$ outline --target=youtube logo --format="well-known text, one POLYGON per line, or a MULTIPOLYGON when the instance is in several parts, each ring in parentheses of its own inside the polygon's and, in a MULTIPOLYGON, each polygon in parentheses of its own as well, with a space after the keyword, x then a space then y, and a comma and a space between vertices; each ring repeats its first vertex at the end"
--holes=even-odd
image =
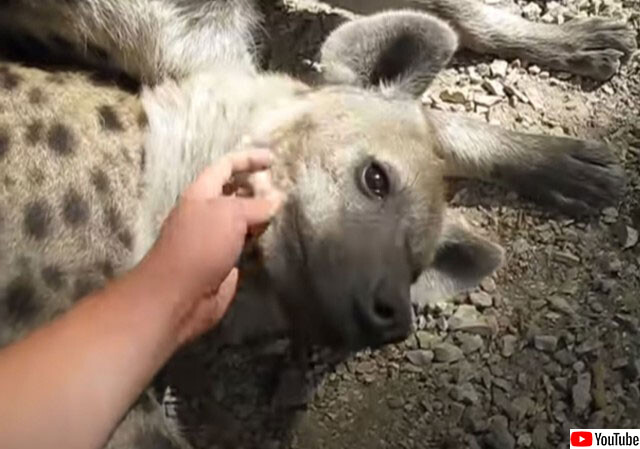
POLYGON ((572 447, 591 447, 593 444, 593 436, 591 432, 585 431, 576 431, 571 434, 570 441, 572 447))

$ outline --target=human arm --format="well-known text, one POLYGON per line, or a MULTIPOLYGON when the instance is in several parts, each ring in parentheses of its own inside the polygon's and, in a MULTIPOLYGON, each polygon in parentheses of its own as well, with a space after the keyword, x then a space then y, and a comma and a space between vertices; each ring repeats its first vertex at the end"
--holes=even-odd
POLYGON ((226 197, 221 196, 223 186, 235 173, 266 168, 270 163, 270 153, 263 151, 233 153, 208 169, 188 188, 165 222, 158 240, 140 264, 102 290, 89 295, 67 313, 0 352, 0 437, 3 449, 44 448, 88 449, 101 447, 114 427, 155 374, 178 348, 213 326, 222 318, 235 293, 238 273, 234 266, 242 249, 248 227, 265 223, 276 210, 278 203, 274 199, 226 197))

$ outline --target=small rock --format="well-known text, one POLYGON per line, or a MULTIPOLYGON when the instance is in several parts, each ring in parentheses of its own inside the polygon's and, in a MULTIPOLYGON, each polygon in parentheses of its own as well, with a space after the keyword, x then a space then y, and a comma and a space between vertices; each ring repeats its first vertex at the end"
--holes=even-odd
POLYGON ((570 252, 566 251, 554 251, 554 259, 558 262, 571 266, 575 266, 580 264, 580 258, 576 255, 570 252))
POLYGON ((600 410, 595 412, 594 412, 589 419, 588 428, 597 429, 601 429, 605 427, 605 422, 606 414, 604 411, 600 410))
POLYGON ((554 295, 550 297, 549 296, 548 301, 550 306, 553 310, 564 313, 568 315, 573 315, 575 312, 566 300, 565 298, 557 295, 554 295))
POLYGON ((522 92, 518 89, 511 85, 507 84, 504 85, 504 90, 507 95, 517 98, 521 103, 528 104, 529 100, 527 96, 522 92))
POLYGON ((531 434, 527 433, 522 433, 518 438, 517 443, 517 447, 522 447, 526 448, 531 447, 532 443, 532 439, 531 434))
POLYGON ((487 79, 482 83, 482 87, 490 94, 495 95, 501 97, 505 97, 505 90, 503 86, 499 81, 487 79))
POLYGON ((500 60, 496 59, 491 63, 490 68, 491 73, 493 77, 498 77, 503 78, 505 77, 507 73, 508 65, 507 61, 503 60, 500 60))
POLYGON ((481 287, 484 291, 488 293, 492 293, 496 291, 496 283, 494 279, 489 277, 487 277, 480 283, 481 287))
POLYGON ((480 76, 484 78, 485 77, 489 76, 491 72, 490 68, 487 64, 483 63, 481 63, 477 65, 477 71, 480 76))
POLYGON ((541 7, 537 4, 532 2, 527 4, 523 9, 523 14, 525 18, 532 21, 536 21, 540 19, 542 12, 541 7))
POLYGON ((612 228, 612 229, 619 243, 623 248, 625 250, 635 247, 637 245, 639 237, 639 233, 636 229, 626 225, 623 223, 621 223, 612 228))
POLYGON ((377 364, 373 361, 370 360, 368 361, 359 362, 355 368, 356 373, 361 374, 367 374, 375 372, 377 369, 377 364))
POLYGON ((454 387, 451 391, 451 397, 456 401, 463 403, 467 405, 473 405, 478 403, 479 399, 478 393, 473 386, 469 383, 465 383, 454 387))
POLYGON ((578 415, 582 415, 587 409, 592 401, 591 392, 591 375, 588 371, 578 374, 576 383, 572 388, 573 411, 578 415))
POLYGON ((615 274, 619 273, 622 269, 622 262, 618 257, 614 256, 609 260, 607 261, 606 268, 610 273, 615 274))
POLYGON ((502 345, 501 352, 503 356, 507 358, 512 356, 515 352, 516 349, 517 337, 512 335, 507 335, 502 338, 502 345))
POLYGON ((615 223, 617 220, 619 215, 618 210, 614 207, 608 207, 602 210, 603 221, 610 224, 615 223))
POLYGON ((528 70, 529 74, 534 75, 538 75, 541 71, 540 67, 536 65, 530 65, 528 68, 528 70))
POLYGON ((535 426, 532 435, 533 446, 536 448, 545 448, 549 447, 548 444, 548 434, 547 425, 542 422, 538 422, 535 426))
POLYGON ((479 314, 475 307, 471 305, 460 305, 454 314, 449 319, 447 323, 450 329, 454 331, 464 331, 472 333, 487 335, 491 334, 493 330, 491 326, 483 316, 479 314))
POLYGON ((404 406, 404 400, 399 397, 395 396, 387 399, 387 403, 390 409, 398 409, 404 406))
POLYGON ((555 351, 558 342, 558 338, 554 336, 548 335, 540 335, 534 337, 534 344, 535 348, 541 351, 546 352, 551 352, 555 351))
POLYGON ((471 84, 478 84, 482 83, 483 79, 482 77, 475 68, 471 66, 472 67, 468 67, 467 71, 469 78, 471 84))
POLYGON ((441 92, 439 96, 441 100, 446 102, 456 104, 465 104, 467 101, 466 95, 462 91, 456 90, 446 89, 441 92))
POLYGON ((477 292, 473 292, 469 294, 469 298, 471 303, 477 306, 487 308, 492 306, 492 296, 487 293, 483 291, 479 291, 477 292))
POLYGON ((573 369, 576 373, 580 373, 584 371, 585 370, 585 366, 584 362, 580 361, 576 361, 573 365, 572 367, 573 369))
POLYGON ((602 343, 596 340, 586 340, 575 348, 575 352, 580 355, 590 353, 598 349, 602 346, 602 343))
POLYGON ((567 349, 563 349, 558 351, 554 354, 554 359, 564 366, 572 366, 576 362, 576 358, 574 354, 567 349))
POLYGON ((484 411, 481 407, 476 405, 471 405, 473 406, 468 406, 463 414, 462 421, 464 427, 467 432, 474 433, 478 433, 483 431, 487 429, 488 424, 485 418, 484 411))
POLYGON ((485 442, 488 447, 494 449, 514 449, 516 441, 515 439, 508 430, 508 421, 506 417, 499 415, 500 416, 493 417, 490 424, 489 433, 485 438, 485 442))
POLYGON ((475 352, 481 349, 484 345, 482 337, 478 335, 463 335, 459 337, 461 342, 461 348, 464 354, 470 354, 475 352))
POLYGON ((447 363, 454 362, 463 358, 464 354, 462 350, 458 347, 452 344, 448 343, 441 343, 433 347, 434 357, 435 362, 447 363))
POLYGON ((474 100, 475 104, 481 106, 489 108, 495 105, 501 101, 501 98, 497 96, 487 95, 478 93, 474 95, 474 100))
POLYGON ((406 357, 413 365, 421 367, 429 366, 432 362, 434 358, 434 352, 430 350, 413 350, 406 353, 406 357))
POLYGON ((424 331, 417 331, 416 335, 419 347, 422 349, 430 349, 435 344, 441 342, 442 338, 432 333, 424 331))
POLYGON ((528 397, 522 396, 517 398, 513 401, 513 405, 517 412, 517 420, 520 421, 527 416, 530 411, 534 409, 536 403, 528 397))
POLYGON ((457 403, 451 403, 449 410, 449 414, 447 418, 448 422, 456 426, 460 421, 463 415, 465 409, 464 405, 457 403))

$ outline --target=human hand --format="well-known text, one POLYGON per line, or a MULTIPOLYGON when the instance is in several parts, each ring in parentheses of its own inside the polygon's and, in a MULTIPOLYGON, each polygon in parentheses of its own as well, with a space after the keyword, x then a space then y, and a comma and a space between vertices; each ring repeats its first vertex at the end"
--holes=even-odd
POLYGON ((238 269, 234 267, 240 257, 249 228, 263 228, 277 211, 284 197, 271 184, 268 169, 272 162, 272 153, 266 149, 231 152, 206 169, 185 191, 165 221, 158 239, 145 259, 145 263, 152 266, 153 278, 161 282, 165 279, 177 288, 179 300, 176 312, 179 323, 178 338, 180 344, 195 338, 217 324, 221 320, 235 295, 238 278, 238 269), (241 179, 251 174, 259 178, 259 188, 254 189, 254 197, 240 197, 234 193, 243 185, 236 185, 225 195, 234 178, 241 179))

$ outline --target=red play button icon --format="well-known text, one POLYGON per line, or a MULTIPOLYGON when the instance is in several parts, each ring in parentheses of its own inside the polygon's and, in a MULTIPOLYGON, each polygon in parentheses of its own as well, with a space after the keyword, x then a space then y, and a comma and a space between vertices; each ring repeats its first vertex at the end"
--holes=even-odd
POLYGON ((571 434, 570 442, 573 447, 588 447, 592 446, 593 442, 592 432, 578 431, 571 434))

